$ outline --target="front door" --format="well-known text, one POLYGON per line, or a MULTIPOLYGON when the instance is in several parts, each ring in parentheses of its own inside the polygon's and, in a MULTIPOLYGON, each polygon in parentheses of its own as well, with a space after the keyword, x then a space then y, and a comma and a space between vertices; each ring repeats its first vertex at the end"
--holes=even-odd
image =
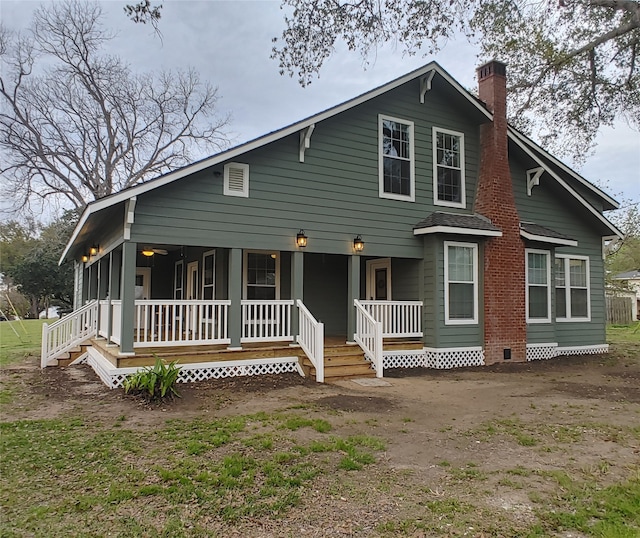
POLYGON ((198 300, 198 262, 196 261, 188 264, 187 267, 187 287, 186 300, 198 300))
POLYGON ((368 260, 366 263, 367 276, 366 287, 366 300, 377 300, 379 301, 391 300, 391 258, 381 258, 383 259, 368 260))

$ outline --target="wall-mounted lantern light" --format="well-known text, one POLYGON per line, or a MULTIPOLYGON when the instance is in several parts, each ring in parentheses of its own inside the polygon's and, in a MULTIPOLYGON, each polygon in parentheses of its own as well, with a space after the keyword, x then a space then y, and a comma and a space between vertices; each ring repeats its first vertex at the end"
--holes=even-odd
POLYGON ((354 239, 353 243, 354 249, 357 252, 362 252, 364 249, 364 242, 361 236, 357 235, 354 239))
POLYGON ((95 246, 91 246, 89 250, 89 255, 91 256, 95 256, 98 252, 99 249, 97 245, 93 245, 95 246))
POLYGON ((298 233, 296 237, 296 243, 298 247, 303 248, 307 246, 307 239, 308 239, 304 232, 305 231, 301 229, 298 233))
POLYGON ((89 256, 87 255, 82 255, 81 260, 83 263, 87 263, 89 260, 89 256))

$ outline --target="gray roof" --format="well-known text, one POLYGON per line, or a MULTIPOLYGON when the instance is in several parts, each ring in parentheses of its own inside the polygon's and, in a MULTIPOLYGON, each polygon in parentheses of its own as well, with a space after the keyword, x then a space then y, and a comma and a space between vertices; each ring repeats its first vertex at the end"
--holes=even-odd
POLYGON ((500 229, 492 224, 490 220, 481 215, 475 214, 460 214, 444 212, 433 212, 414 226, 414 230, 440 226, 454 228, 460 228, 489 231, 494 232, 500 232, 500 229))
POLYGON ((571 241, 574 239, 549 228, 534 223, 522 222, 520 224, 521 230, 533 235, 550 238, 571 241))
POLYGON ((636 270, 632 270, 615 275, 614 279, 626 280, 629 279, 640 279, 640 269, 634 269, 636 270))

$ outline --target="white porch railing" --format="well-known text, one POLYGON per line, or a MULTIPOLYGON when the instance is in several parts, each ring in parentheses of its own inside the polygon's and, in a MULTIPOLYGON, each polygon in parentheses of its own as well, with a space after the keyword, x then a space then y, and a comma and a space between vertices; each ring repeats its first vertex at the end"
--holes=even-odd
POLYGON ((227 344, 231 342, 228 336, 228 309, 231 303, 227 300, 188 300, 184 301, 170 300, 135 300, 134 329, 134 347, 154 346, 166 346, 208 344, 227 344))
POLYGON ((362 306, 374 319, 382 324, 383 338, 412 337, 422 337, 423 335, 421 324, 422 320, 422 311, 423 303, 420 301, 359 301, 362 306))
POLYGON ((120 336, 121 334, 121 316, 122 308, 120 300, 111 300, 112 318, 112 332, 110 340, 115 343, 119 345, 121 340, 120 336))
POLYGON ((82 343, 92 336, 95 336, 97 331, 97 321, 98 305, 97 301, 91 301, 79 309, 63 317, 49 326, 46 322, 42 325, 41 367, 45 368, 49 362, 82 343))
POLYGON ((372 361, 376 371, 376 377, 380 378, 383 377, 383 332, 382 323, 375 320, 372 316, 357 299, 353 301, 356 309, 356 331, 354 337, 356 342, 363 350, 367 358, 372 361))
POLYGON ((301 300, 297 300, 297 304, 299 312, 299 329, 298 342, 316 369, 316 382, 324 382, 324 324, 317 321, 305 306, 301 300))
POLYGON ((293 300, 272 300, 268 301, 254 300, 243 300, 241 304, 242 308, 242 330, 241 343, 279 341, 293 341, 293 336, 291 328, 291 321, 293 300))

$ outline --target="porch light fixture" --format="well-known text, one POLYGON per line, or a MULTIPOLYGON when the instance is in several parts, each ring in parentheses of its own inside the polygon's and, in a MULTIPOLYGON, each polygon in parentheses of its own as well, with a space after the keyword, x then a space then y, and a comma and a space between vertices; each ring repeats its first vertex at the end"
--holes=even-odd
POLYGON ((298 233, 296 237, 296 243, 298 247, 303 248, 307 246, 307 239, 308 239, 304 232, 305 231, 301 229, 298 233))
POLYGON ((361 236, 362 235, 357 235, 354 239, 353 243, 354 249, 357 252, 362 252, 364 249, 364 242, 361 236))
POLYGON ((97 245, 93 245, 95 246, 91 246, 89 250, 89 255, 91 256, 95 256, 98 252, 99 249, 97 245))
POLYGON ((83 263, 87 263, 89 260, 89 256, 85 254, 86 255, 82 255, 81 260, 83 263))
POLYGON ((154 251, 151 249, 143 249, 141 252, 142 255, 146 257, 151 257, 154 255, 154 251))

